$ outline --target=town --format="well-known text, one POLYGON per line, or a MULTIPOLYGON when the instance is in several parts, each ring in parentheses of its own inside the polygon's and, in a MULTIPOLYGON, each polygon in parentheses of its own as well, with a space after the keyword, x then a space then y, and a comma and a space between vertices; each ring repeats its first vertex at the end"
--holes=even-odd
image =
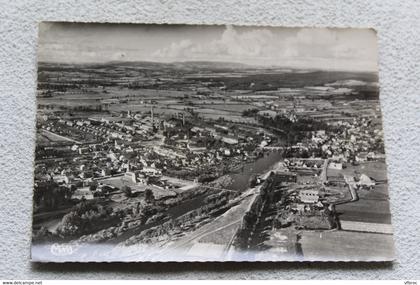
POLYGON ((339 260, 363 256, 392 257, 392 229, 390 219, 382 125, 376 74, 369 73, 332 72, 239 66, 235 64, 192 62, 170 64, 144 62, 134 63, 117 62, 105 64, 80 65, 40 63, 38 74, 38 94, 37 133, 35 154, 33 244, 71 243, 83 248, 91 244, 105 244, 114 249, 109 260, 174 260, 174 255, 181 260, 297 260, 310 259, 339 260))

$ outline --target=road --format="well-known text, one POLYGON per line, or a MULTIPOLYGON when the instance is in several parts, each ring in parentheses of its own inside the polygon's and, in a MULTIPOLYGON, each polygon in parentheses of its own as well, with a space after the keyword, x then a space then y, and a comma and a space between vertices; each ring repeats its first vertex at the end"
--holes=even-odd
POLYGON ((61 140, 77 143, 78 144, 82 144, 82 142, 78 141, 68 137, 63 136, 53 132, 43 129, 42 130, 42 131, 54 137, 56 137, 61 140))
POLYGON ((350 202, 357 201, 359 198, 357 192, 354 186, 355 184, 355 183, 352 176, 348 175, 344 175, 344 178, 349 187, 350 193, 352 197, 351 200, 350 200, 346 202, 350 202))
POLYGON ((329 159, 325 159, 324 162, 323 166, 322 167, 322 171, 320 175, 320 181, 323 183, 327 182, 327 170, 329 163, 329 159))

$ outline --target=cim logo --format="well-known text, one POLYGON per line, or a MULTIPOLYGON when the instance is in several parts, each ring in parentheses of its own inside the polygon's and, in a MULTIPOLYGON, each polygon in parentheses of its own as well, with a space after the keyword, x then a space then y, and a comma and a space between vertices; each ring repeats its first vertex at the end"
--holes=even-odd
POLYGON ((55 243, 51 246, 50 250, 53 255, 58 256, 64 256, 71 255, 75 252, 77 248, 73 245, 69 244, 61 244, 55 243))

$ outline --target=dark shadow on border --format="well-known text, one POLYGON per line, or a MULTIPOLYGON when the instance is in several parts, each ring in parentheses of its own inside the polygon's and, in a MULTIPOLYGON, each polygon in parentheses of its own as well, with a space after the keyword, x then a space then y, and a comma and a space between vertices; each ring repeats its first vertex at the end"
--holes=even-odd
POLYGON ((146 273, 150 274, 173 273, 210 272, 221 273, 225 272, 238 273, 243 271, 252 272, 276 270, 292 270, 296 269, 300 270, 317 271, 346 270, 389 270, 394 266, 394 262, 136 262, 129 262, 79 263, 75 262, 61 263, 43 263, 31 262, 32 270, 39 272, 82 272, 98 272, 131 273, 146 273))

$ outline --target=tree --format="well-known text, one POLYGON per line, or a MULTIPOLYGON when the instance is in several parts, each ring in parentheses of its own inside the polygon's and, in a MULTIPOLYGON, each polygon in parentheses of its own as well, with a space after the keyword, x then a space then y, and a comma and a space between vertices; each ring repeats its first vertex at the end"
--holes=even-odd
POLYGON ((252 175, 249 180, 249 186, 250 188, 254 188, 257 184, 257 175, 252 175))
POLYGON ((148 188, 145 191, 145 200, 147 203, 151 203, 155 201, 155 197, 152 190, 148 188))
POLYGON ((73 184, 71 184, 69 188, 69 191, 67 193, 68 196, 66 198, 70 200, 72 196, 75 192, 77 189, 77 187, 73 184))
POLYGON ((95 191, 96 190, 98 185, 97 181, 93 181, 89 186, 89 190, 91 191, 95 191))
POLYGON ((115 218, 112 214, 114 210, 110 207, 105 207, 99 204, 95 204, 94 202, 84 201, 72 207, 72 211, 63 216, 61 223, 57 229, 57 233, 63 237, 70 237, 77 236, 88 233, 92 231, 101 227, 111 220, 115 218))
POLYGON ((52 233, 48 231, 48 229, 46 227, 42 226, 39 230, 33 233, 32 239, 35 241, 39 241, 48 240, 52 235, 52 233))
POLYGON ((253 109, 248 109, 243 111, 242 114, 243 117, 254 117, 259 111, 259 109, 255 108, 251 108, 253 109))
POLYGON ((67 187, 63 185, 59 185, 52 181, 46 181, 42 182, 36 183, 34 190, 34 203, 37 209, 38 208, 55 209, 59 206, 66 204, 70 201, 72 196, 74 192, 74 187, 67 187))
POLYGON ((121 188, 121 189, 123 193, 124 193, 126 197, 131 197, 132 195, 132 190, 129 186, 125 185, 121 188))
POLYGON ((57 230, 58 232, 64 236, 73 236, 81 232, 82 228, 82 224, 83 222, 81 218, 76 211, 72 211, 71 212, 65 215, 62 220, 60 225, 57 230))

